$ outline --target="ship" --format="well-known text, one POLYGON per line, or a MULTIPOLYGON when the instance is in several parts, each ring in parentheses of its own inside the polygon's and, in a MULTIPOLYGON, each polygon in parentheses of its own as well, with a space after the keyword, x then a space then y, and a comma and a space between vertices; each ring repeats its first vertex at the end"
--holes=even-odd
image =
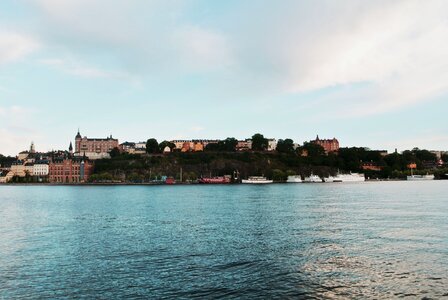
POLYGON ((287 177, 287 181, 285 182, 290 183, 302 183, 302 180, 300 175, 291 175, 287 177))
POLYGON ((230 176, 219 176, 217 177, 203 177, 198 180, 199 183, 204 184, 227 184, 231 182, 231 180, 230 176))
POLYGON ((332 176, 328 176, 330 177, 325 177, 324 180, 325 183, 330 183, 334 182, 334 177, 332 176))
POLYGON ((315 175, 314 176, 312 172, 311 175, 309 177, 305 177, 304 182, 309 183, 321 183, 322 181, 322 180, 319 176, 315 175))
POLYGON ((436 176, 427 174, 428 175, 413 175, 407 176, 407 180, 412 181, 429 180, 434 180, 435 177, 436 176))
POLYGON ((333 179, 333 182, 363 182, 365 181, 365 177, 364 174, 361 173, 357 173, 343 174, 338 173, 333 179))
POLYGON ((266 184, 273 183, 273 180, 269 180, 265 177, 259 176, 251 176, 247 178, 249 179, 243 179, 242 182, 244 184, 266 184))

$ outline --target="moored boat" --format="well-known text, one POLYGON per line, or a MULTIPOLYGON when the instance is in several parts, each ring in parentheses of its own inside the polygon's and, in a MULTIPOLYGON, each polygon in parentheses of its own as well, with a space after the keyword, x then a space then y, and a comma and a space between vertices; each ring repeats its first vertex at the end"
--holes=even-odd
POLYGON ((290 183, 302 183, 302 180, 300 175, 291 175, 287 177, 287 181, 285 182, 290 183))
POLYGON ((365 177, 364 174, 360 173, 351 173, 349 174, 338 174, 333 178, 333 182, 363 182, 365 181, 365 177))
POLYGON ((434 180, 435 177, 436 176, 427 174, 428 175, 413 175, 407 176, 407 180, 410 181, 415 181, 430 180, 434 180))
POLYGON ((324 180, 325 183, 330 183, 334 182, 334 177, 332 176, 328 176, 330 177, 325 177, 324 180))
POLYGON ((242 182, 244 184, 266 184, 273 183, 273 180, 269 180, 265 177, 259 176, 251 176, 247 178, 249 179, 243 179, 242 182))
POLYGON ((308 177, 305 177, 304 181, 302 182, 311 183, 319 183, 323 182, 321 178, 318 176, 311 173, 312 174, 308 177))
POLYGON ((227 184, 231 182, 231 180, 229 176, 219 176, 217 177, 203 177, 198 180, 199 183, 206 184, 227 184))

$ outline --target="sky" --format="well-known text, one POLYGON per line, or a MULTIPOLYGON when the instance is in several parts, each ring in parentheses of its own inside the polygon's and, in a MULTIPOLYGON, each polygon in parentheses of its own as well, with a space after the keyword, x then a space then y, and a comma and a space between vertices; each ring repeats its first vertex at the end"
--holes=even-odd
POLYGON ((154 136, 159 140, 202 138, 216 139, 230 137, 247 138, 258 132, 269 138, 290 138, 299 143, 316 138, 338 138, 341 146, 361 146, 373 149, 404 150, 416 147, 434 150, 448 150, 448 17, 448 1, 379 0, 375 1, 228 0, 224 1, 175 0, 1 0, 0 5, 0 154, 13 155, 28 148, 33 140, 37 150, 67 149, 79 128, 82 136, 105 137, 111 134, 120 141, 143 141, 154 136))

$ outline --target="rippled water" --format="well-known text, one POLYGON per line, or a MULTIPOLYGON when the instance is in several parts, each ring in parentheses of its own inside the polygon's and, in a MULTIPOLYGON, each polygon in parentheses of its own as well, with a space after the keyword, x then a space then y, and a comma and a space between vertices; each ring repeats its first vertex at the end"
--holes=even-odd
POLYGON ((382 182, 355 184, 279 184, 260 186, 114 186, 110 187, 82 186, 0 186, 0 298, 138 298, 142 297, 167 298, 213 298, 218 297, 277 298, 440 298, 448 295, 448 181, 427 182, 382 182))

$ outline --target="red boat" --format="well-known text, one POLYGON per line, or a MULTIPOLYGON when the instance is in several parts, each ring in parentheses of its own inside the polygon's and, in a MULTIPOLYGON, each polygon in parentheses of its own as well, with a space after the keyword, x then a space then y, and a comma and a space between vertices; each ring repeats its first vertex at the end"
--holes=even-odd
POLYGON ((168 177, 167 179, 166 177, 165 184, 175 184, 175 181, 173 177, 168 177))
POLYGON ((223 176, 225 177, 203 177, 198 180, 199 183, 206 184, 227 184, 231 182, 231 181, 230 177, 229 177, 223 176))

